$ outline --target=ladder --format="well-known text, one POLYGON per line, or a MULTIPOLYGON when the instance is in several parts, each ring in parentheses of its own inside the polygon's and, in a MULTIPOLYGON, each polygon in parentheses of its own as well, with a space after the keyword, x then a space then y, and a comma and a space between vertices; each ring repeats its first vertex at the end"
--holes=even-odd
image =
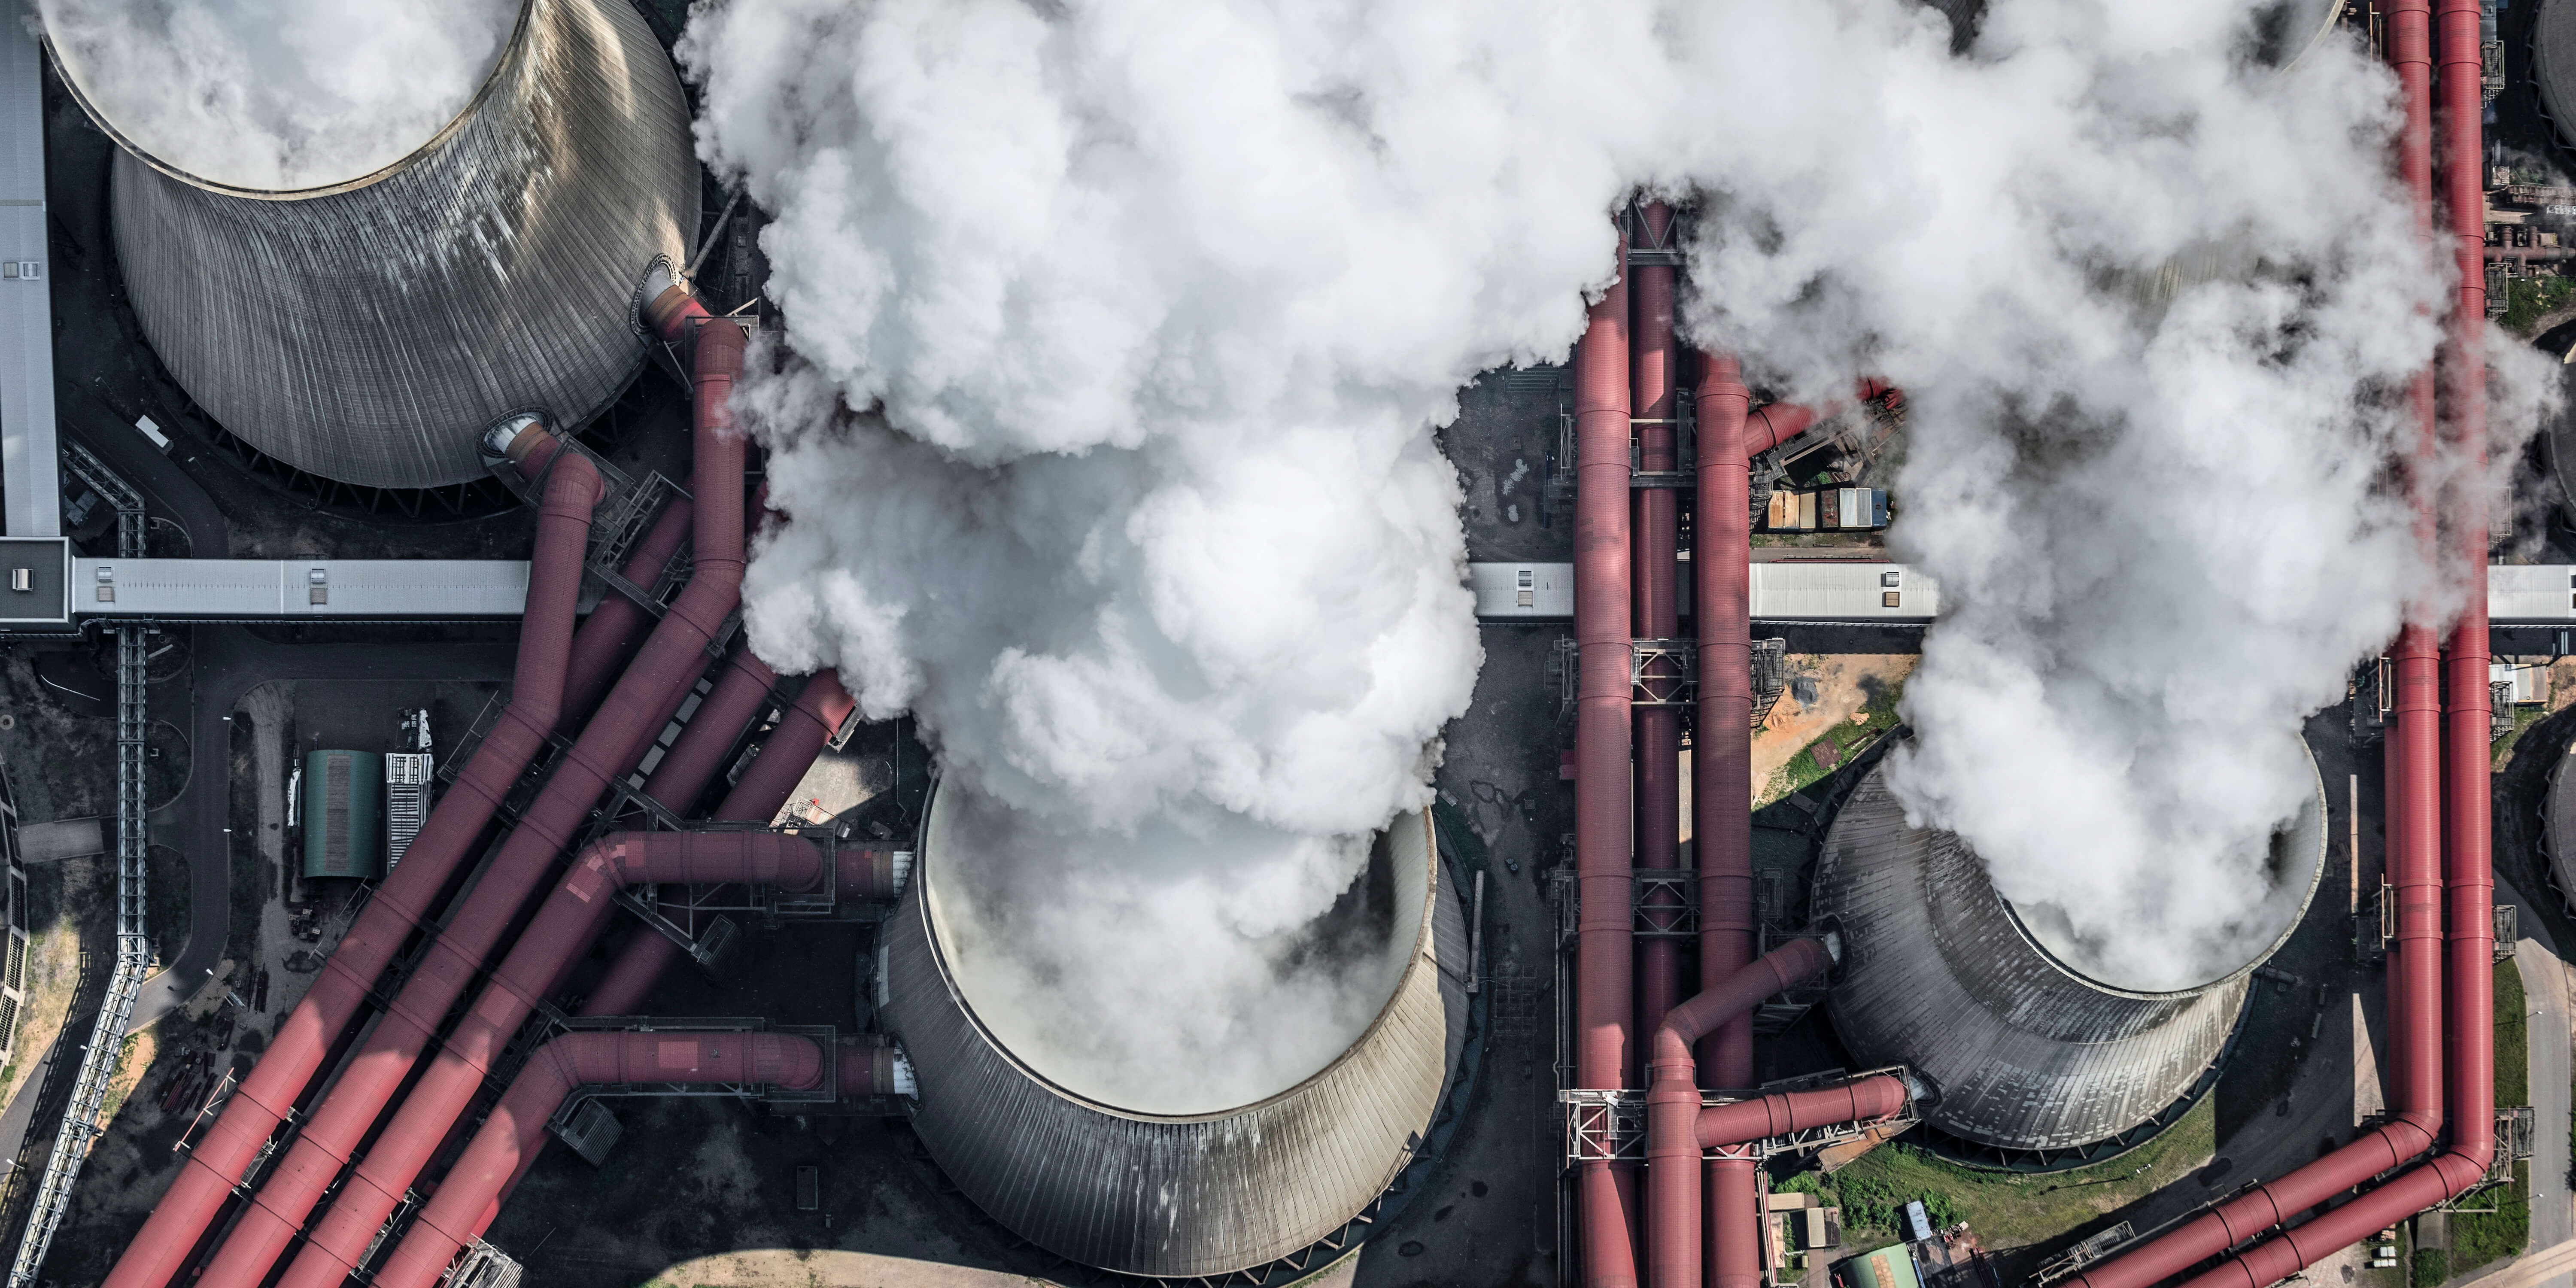
MULTIPOLYGON (((31 1288, 65 1211, 92 1141, 104 1127, 97 1120, 116 1067, 131 1014, 154 957, 147 924, 145 759, 149 723, 145 705, 148 628, 138 624, 115 627, 117 646, 117 954, 107 993, 97 1014, 65 1114, 36 1194, 31 1215, 10 1273, 8 1288, 31 1288)), ((139 496, 75 444, 65 444, 74 472, 98 488, 93 472, 114 485, 98 489, 117 503, 119 558, 140 558, 144 550, 143 514, 139 496)))

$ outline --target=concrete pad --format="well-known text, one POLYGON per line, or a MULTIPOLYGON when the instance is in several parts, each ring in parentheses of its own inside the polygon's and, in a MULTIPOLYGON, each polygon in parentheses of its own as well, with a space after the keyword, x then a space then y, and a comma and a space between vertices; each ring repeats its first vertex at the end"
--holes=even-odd
POLYGON ((30 865, 58 862, 67 859, 100 855, 106 852, 102 822, 97 816, 21 825, 17 832, 22 859, 30 865))

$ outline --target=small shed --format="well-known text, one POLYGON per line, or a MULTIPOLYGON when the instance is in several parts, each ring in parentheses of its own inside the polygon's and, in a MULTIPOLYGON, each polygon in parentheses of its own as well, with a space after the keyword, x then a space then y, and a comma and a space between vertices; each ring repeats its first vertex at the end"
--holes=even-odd
POLYGON ((1921 1288, 1921 1277, 1906 1246, 1899 1243, 1838 1263, 1832 1271, 1837 1288, 1921 1288))
POLYGON ((311 752, 306 759, 301 797, 304 855, 303 874, 307 879, 327 877, 381 878, 385 871, 384 760, 380 754, 362 751, 325 749, 311 752))

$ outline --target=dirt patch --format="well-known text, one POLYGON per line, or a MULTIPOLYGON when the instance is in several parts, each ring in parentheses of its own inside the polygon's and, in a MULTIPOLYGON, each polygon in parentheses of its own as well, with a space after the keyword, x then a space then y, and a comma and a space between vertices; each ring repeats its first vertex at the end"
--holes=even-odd
POLYGON ((1017 1274, 904 1257, 840 1250, 756 1249, 696 1258, 670 1267, 655 1275, 643 1288, 840 1288, 845 1285, 901 1285, 905 1288, 1010 1288, 1043 1283, 1017 1274))
POLYGON ((1918 654, 1795 654, 1786 661, 1790 684, 1753 738, 1751 782, 1756 785, 1754 803, 1756 809, 1782 797, 1799 785, 1785 781, 1782 773, 1802 753, 1814 747, 1813 760, 1837 760, 1860 747, 1860 739, 1844 737, 1843 729, 1862 734, 1873 724, 1866 710, 1875 698, 1898 689, 1920 659, 1918 654), (1834 733, 1833 750, 1825 751, 1819 741, 1834 733))

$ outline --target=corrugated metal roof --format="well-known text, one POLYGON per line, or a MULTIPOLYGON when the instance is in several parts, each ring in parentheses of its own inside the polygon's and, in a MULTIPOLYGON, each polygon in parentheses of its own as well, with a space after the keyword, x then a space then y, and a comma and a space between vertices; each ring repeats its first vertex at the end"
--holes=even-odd
MULTIPOLYGON (((1840 560, 1808 562, 1758 561, 1749 567, 1750 616, 1757 621, 1838 621, 1919 624, 1931 620, 1939 612, 1939 588, 1931 576, 1904 564, 1840 560)), ((1478 562, 1469 564, 1468 581, 1480 621, 1570 620, 1573 614, 1573 564, 1543 562, 1478 562)), ((1688 614, 1693 586, 1687 574, 1681 580, 1679 611, 1688 614)))
POLYGON ((19 537, 59 535, 61 516, 52 354, 51 273, 46 205, 41 54, 23 14, 0 29, 0 493, 5 493, 5 532, 19 537))
POLYGON ((458 125, 373 182, 290 198, 265 198, 188 182, 121 150, 112 169, 112 213, 118 253, 138 320, 172 375, 215 420, 265 453, 312 473, 368 486, 424 487, 484 477, 475 436, 506 413, 535 406, 570 424, 606 404, 634 373, 644 347, 629 318, 633 290, 656 256, 683 263, 698 225, 700 185, 685 100, 668 56, 625 0, 532 0, 530 13, 483 96, 458 125))
POLYGON ((440 619, 520 616, 524 611, 530 566, 524 561, 474 560, 286 560, 77 558, 71 561, 71 610, 74 617, 138 617, 158 620, 387 619, 440 619))
MULTIPOLYGON (((1908 826, 1880 768, 1859 784, 1832 824, 1819 866, 1814 901, 1816 916, 1839 923, 1846 951, 1828 1006, 1837 1031, 1863 1065, 1905 1064, 1933 1082, 1939 1098, 1926 1109, 1927 1120, 1959 1137, 2006 1149, 2065 1149, 2091 1144, 2141 1124, 2185 1094, 2218 1056, 2245 1000, 2250 972, 2271 950, 2216 981, 2180 992, 2146 993, 2115 989, 2087 979, 2058 962, 2027 932, 1989 881, 1983 862, 1954 834, 1908 826)), ((2292 829, 2284 845, 2310 862, 2309 892, 2323 869, 2325 837, 2321 786, 2315 806, 2292 829)))
POLYGON ((959 1190, 1001 1224, 1044 1249, 1078 1262, 1130 1274, 1173 1277, 1221 1275, 1291 1254, 1348 1223, 1396 1177, 1427 1130, 1464 1037, 1466 929, 1456 895, 1443 883, 1428 813, 1403 817, 1390 828, 1385 854, 1395 866, 1398 890, 1421 891, 1415 955, 1371 1029, 1330 1066, 1283 1093, 1242 1109, 1183 1118, 1135 1114, 1065 1092, 999 1046, 976 1018, 945 963, 930 909, 940 856, 926 846, 905 904, 884 929, 884 1015, 912 1059, 921 1086, 913 1127, 959 1190))

